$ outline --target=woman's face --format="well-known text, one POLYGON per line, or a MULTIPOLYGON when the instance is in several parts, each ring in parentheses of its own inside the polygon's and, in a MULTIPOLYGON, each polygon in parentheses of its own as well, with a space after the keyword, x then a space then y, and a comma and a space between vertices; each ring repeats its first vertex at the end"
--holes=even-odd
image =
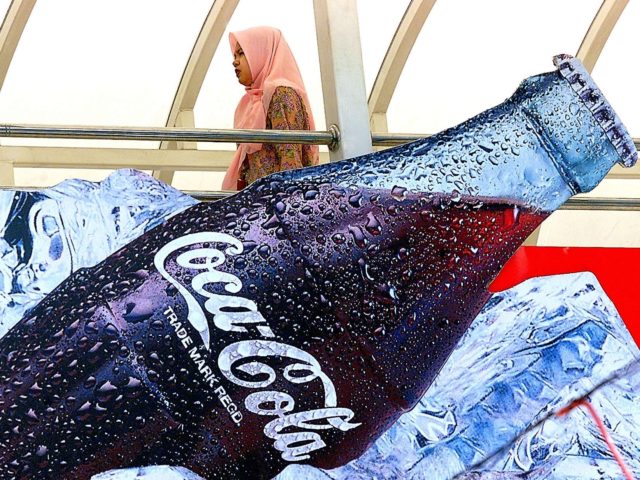
POLYGON ((251 86, 252 80, 252 75, 249 66, 248 62, 244 53, 241 46, 238 43, 233 53, 233 64, 235 71, 236 76, 238 79, 239 83, 247 87, 251 86))

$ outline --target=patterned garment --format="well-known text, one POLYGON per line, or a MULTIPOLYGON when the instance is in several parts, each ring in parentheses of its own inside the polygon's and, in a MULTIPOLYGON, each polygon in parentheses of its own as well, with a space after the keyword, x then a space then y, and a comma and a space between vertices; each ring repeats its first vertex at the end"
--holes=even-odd
MULTIPOLYGON (((278 171, 306 167, 318 164, 318 155, 310 146, 297 144, 270 144, 264 143, 261 150, 247 156, 244 162, 240 183, 245 182, 241 187, 248 185, 262 177, 278 171)), ((310 130, 307 112, 299 94, 291 87, 278 86, 274 92, 267 114, 266 129, 281 130, 310 130)))

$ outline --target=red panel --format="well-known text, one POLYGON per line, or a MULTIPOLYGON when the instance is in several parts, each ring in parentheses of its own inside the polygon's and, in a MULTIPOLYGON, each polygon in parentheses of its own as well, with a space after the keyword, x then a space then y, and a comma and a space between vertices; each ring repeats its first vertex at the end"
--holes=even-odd
POLYGON ((593 272, 604 290, 616 307, 636 343, 640 347, 640 301, 638 301, 638 291, 634 295, 633 291, 639 288, 638 275, 640 271, 640 248, 594 248, 572 247, 521 247, 505 266, 490 287, 492 292, 508 289, 529 278, 540 276, 587 271, 593 272))

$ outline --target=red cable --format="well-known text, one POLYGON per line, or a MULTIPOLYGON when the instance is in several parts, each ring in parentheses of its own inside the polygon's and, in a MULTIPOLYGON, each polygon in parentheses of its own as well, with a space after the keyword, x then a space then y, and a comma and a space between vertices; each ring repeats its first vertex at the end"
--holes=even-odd
POLYGON ((573 402, 567 406, 561 409, 557 413, 558 416, 563 416, 567 414, 576 407, 583 406, 588 410, 601 433, 605 442, 622 470, 627 480, 635 480, 617 449, 606 428, 602 420, 593 406, 587 399, 582 398, 573 402))

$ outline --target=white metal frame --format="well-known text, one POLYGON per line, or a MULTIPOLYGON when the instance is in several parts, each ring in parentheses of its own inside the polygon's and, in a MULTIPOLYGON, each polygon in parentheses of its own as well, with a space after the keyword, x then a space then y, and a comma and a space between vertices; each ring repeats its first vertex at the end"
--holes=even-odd
POLYGON ((366 101, 366 93, 356 0, 314 0, 314 10, 326 121, 328 125, 336 125, 340 132, 341 140, 337 148, 329 153, 332 161, 353 157, 371 152, 372 148, 366 101))
MULTIPOLYGON (((215 0, 206 18, 196 41, 176 92, 166 123, 166 127, 195 127, 195 121, 193 111, 207 72, 225 29, 237 6, 239 0, 215 0)), ((160 143, 160 150, 180 150, 185 149, 194 150, 198 147, 195 142, 165 142, 160 143)), ((171 185, 174 173, 173 169, 154 170, 153 176, 171 185)))
POLYGON ((629 0, 604 0, 585 35, 576 55, 577 58, 581 60, 587 71, 592 72, 595 65, 610 35, 618 21, 629 0))
POLYGON ((375 132, 388 132, 387 117, 387 112, 401 74, 411 51, 423 26, 432 10, 436 0, 412 0, 406 10, 386 53, 371 91, 368 102, 371 130, 375 132))
MULTIPOLYGON (((12 0, 12 1, 7 11, 0 30, 0 89, 2 88, 10 65, 22 34, 36 2, 36 0, 12 0)), ((3 156, 0 156, 0 184, 5 185, 13 185, 15 181, 11 162, 7 162, 3 156)))

